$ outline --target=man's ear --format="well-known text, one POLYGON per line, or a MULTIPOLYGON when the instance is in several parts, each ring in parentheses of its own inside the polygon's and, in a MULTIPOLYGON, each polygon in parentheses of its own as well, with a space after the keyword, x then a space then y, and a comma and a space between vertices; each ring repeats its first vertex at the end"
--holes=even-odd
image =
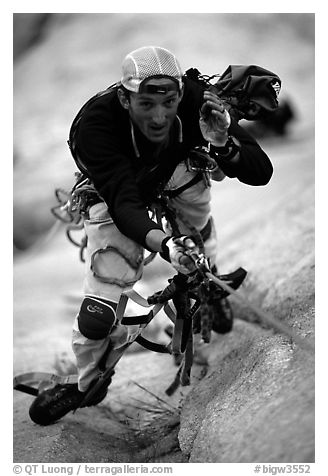
POLYGON ((130 106, 129 99, 124 91, 120 88, 117 91, 118 98, 123 108, 128 110, 130 106))

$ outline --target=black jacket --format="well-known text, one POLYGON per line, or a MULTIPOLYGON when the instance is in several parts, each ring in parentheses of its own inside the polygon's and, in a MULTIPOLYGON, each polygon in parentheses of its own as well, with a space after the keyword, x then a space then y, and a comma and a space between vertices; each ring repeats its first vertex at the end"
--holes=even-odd
MULTIPOLYGON (((205 145, 199 126, 199 110, 202 104, 203 88, 188 78, 185 82, 185 92, 178 109, 178 115, 182 122, 183 142, 176 141, 161 153, 155 168, 152 153, 152 145, 140 132, 136 134, 137 145, 141 156, 137 157, 132 143, 131 128, 128 111, 120 105, 115 88, 111 92, 96 99, 82 115, 75 137, 76 149, 81 160, 100 195, 107 204, 110 215, 121 232, 146 248, 145 238, 150 229, 160 229, 160 226, 149 218, 147 207, 153 200, 159 188, 165 184, 174 172, 176 165, 187 157, 190 149, 197 145, 205 145)), ((219 166, 228 177, 236 177, 242 182, 252 185, 265 185, 270 180, 273 170, 270 160, 254 139, 241 127, 233 119, 228 133, 237 138, 241 144, 240 159, 237 164, 218 158, 219 166)))

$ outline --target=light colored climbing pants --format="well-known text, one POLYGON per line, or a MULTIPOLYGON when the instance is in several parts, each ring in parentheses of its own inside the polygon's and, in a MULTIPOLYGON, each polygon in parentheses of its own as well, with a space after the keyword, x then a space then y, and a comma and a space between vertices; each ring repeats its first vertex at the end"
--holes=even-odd
MULTIPOLYGON (((122 292, 132 288, 142 275, 144 251, 142 247, 122 234, 118 229, 109 215, 106 204, 102 202, 90 207, 89 220, 85 220, 85 231, 88 239, 85 260, 84 295, 104 298, 118 304, 122 292)), ((77 316, 73 326, 72 345, 77 361, 79 391, 86 391, 91 383, 101 372, 98 366, 110 342, 112 350, 108 357, 107 363, 113 364, 113 359, 118 361, 126 349, 135 339, 142 329, 138 325, 134 326, 117 325, 113 328, 108 336, 103 339, 95 340, 85 337, 79 329, 77 316)), ((210 188, 202 181, 186 190, 176 198, 171 200, 172 206, 183 215, 189 223, 199 231, 204 227, 210 218, 210 188)), ((190 181, 195 172, 187 172, 184 162, 177 167, 168 185, 168 189, 175 189, 190 181)), ((212 266, 216 261, 216 234, 213 222, 212 231, 205 243, 205 252, 210 259, 212 266)), ((187 226, 178 216, 177 220, 182 233, 190 233, 187 226)))

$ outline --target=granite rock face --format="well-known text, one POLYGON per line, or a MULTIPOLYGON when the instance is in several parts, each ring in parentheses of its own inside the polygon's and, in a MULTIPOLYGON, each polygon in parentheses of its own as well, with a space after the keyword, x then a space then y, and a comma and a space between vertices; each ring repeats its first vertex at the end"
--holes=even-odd
MULTIPOLYGON (((280 335, 269 329, 268 325, 261 326, 252 319, 250 323, 238 319, 230 336, 216 337, 210 353, 210 372, 189 394, 182 410, 179 438, 180 446, 191 462, 249 463, 258 461, 267 462, 314 462, 314 352, 306 347, 307 342, 313 345, 314 327, 314 238, 312 220, 308 217, 313 203, 310 197, 312 193, 309 189, 305 192, 291 197, 287 208, 293 209, 293 215, 277 209, 269 221, 265 220, 265 227, 259 222, 257 230, 262 229, 261 243, 267 242, 265 251, 259 241, 256 250, 251 252, 258 271, 258 277, 251 280, 251 286, 245 285, 244 295, 255 301, 275 319, 288 325, 291 332, 304 339, 305 346, 292 343, 288 335, 280 335), (277 229, 285 230, 283 239, 278 242, 274 239, 277 229), (274 265, 263 257, 271 254, 274 265), (281 274, 275 270, 280 267, 281 274), (268 286, 266 293, 263 286, 268 286)), ((246 249, 258 233, 255 229, 241 240, 241 248, 246 249)), ((247 320, 247 305, 236 307, 236 314, 247 320)))

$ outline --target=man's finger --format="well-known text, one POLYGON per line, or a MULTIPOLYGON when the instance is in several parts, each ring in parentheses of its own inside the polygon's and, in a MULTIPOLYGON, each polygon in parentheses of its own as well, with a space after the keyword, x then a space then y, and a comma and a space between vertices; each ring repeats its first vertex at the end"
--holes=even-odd
POLYGON ((225 109, 224 105, 220 102, 212 101, 213 100, 209 100, 205 102, 206 106, 212 109, 213 110, 211 111, 216 110, 222 113, 225 109))

